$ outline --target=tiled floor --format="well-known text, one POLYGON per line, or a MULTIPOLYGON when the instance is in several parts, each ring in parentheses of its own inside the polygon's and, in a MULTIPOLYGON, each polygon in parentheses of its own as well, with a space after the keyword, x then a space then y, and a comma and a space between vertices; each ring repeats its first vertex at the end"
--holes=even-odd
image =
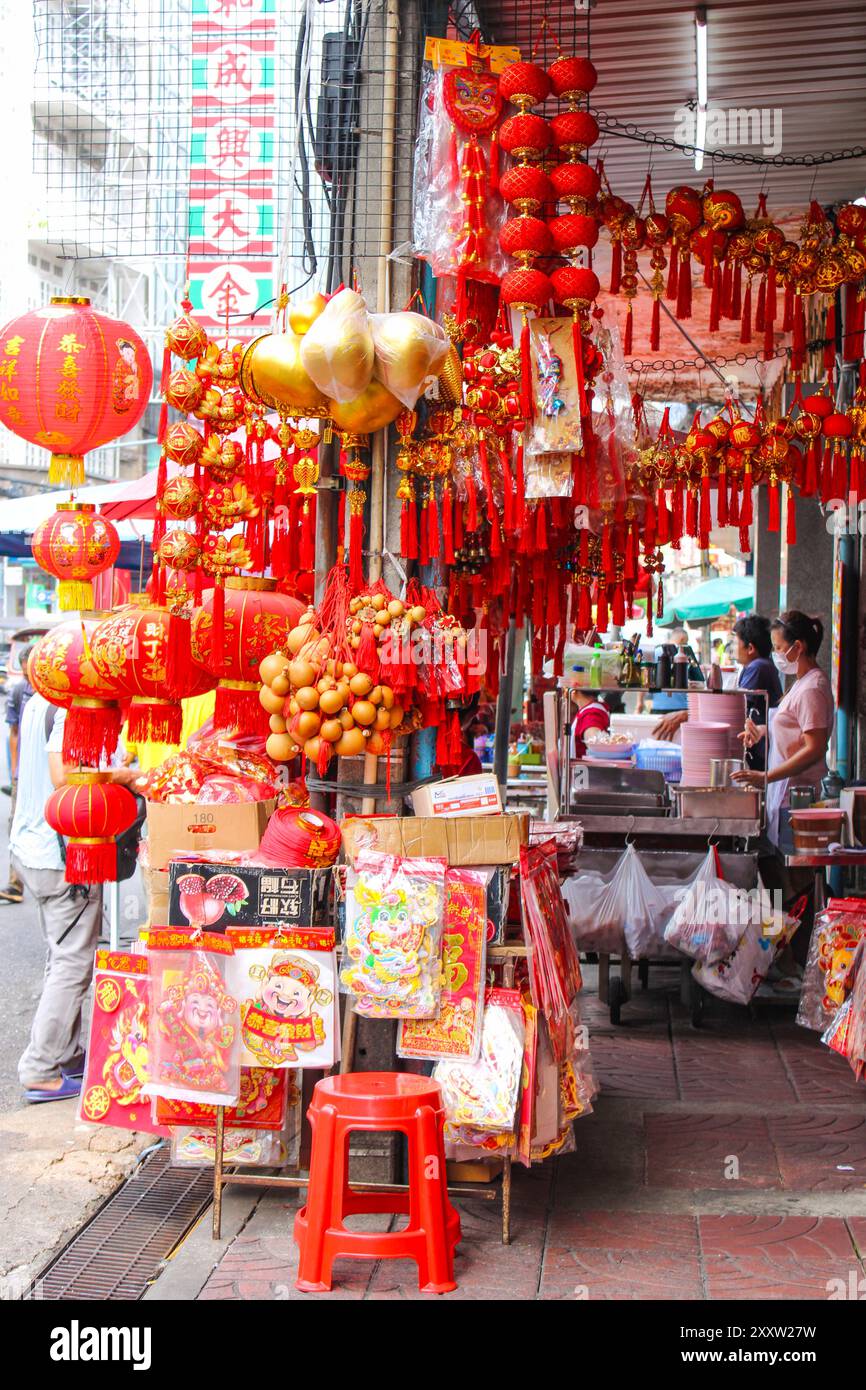
MULTIPOLYGON (((701 1030, 694 1031, 678 998, 677 972, 658 971, 623 1011, 623 1025, 615 1029, 594 994, 587 990, 582 1007, 601 1091, 593 1114, 576 1124, 577 1152, 529 1171, 515 1170, 512 1245, 501 1246, 499 1205, 470 1199, 460 1202, 463 1238, 456 1260, 457 1293, 447 1297, 472 1300, 827 1299, 832 1290, 866 1279, 866 1088, 857 1085, 846 1064, 793 1022, 792 1011, 770 1006, 750 1013, 711 1003, 701 1030)), ((436 1297, 419 1294, 415 1266, 405 1261, 339 1263, 331 1295, 303 1295, 293 1288, 297 1259, 291 1234, 294 1202, 273 1191, 265 1197, 201 1290, 202 1299, 272 1298, 409 1299, 436 1297)))

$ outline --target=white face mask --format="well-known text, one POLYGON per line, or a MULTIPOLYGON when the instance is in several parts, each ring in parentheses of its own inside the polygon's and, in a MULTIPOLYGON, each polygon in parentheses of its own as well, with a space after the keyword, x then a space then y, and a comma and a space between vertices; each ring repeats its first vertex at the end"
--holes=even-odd
POLYGON ((797 673, 798 667, 798 661, 789 659, 789 654, 792 648, 788 648, 788 652, 784 653, 774 650, 772 656, 775 665, 780 673, 786 675, 793 675, 797 673))

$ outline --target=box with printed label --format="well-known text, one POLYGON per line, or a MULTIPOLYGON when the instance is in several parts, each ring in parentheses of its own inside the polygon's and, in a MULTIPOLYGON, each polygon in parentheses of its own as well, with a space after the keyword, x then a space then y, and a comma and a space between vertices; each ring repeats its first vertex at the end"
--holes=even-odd
POLYGON ((171 926, 201 925, 212 931, 224 931, 227 926, 309 926, 323 924, 327 919, 331 873, 329 868, 277 868, 176 860, 169 865, 169 913, 171 926))
POLYGON ((447 817, 497 815, 502 813, 502 805, 498 781, 492 774, 478 774, 469 776, 453 778, 419 787, 412 795, 412 804, 415 815, 421 817, 447 817))
POLYGON ((151 869, 165 869, 173 856, 186 852, 211 852, 216 850, 253 851, 257 849, 276 803, 274 798, 255 802, 203 805, 192 803, 148 803, 147 815, 149 859, 151 869))

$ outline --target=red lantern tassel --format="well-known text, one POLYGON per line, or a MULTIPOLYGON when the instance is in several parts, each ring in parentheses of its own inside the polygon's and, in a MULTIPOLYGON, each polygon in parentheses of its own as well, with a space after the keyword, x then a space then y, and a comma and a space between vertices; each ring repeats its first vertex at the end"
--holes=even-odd
POLYGON ((740 334, 740 344, 746 344, 752 341, 751 321, 752 299, 752 278, 749 276, 743 301, 740 334))
POLYGON ((686 534, 692 538, 697 538, 698 534, 698 493, 691 487, 687 490, 686 497, 685 526, 686 534))
POLYGON ((711 527, 710 481, 708 473, 702 473, 700 485, 700 505, 698 526, 702 548, 706 548, 711 527))
POLYGON ((757 298, 757 302, 754 320, 754 327, 756 332, 763 332, 765 325, 766 303, 766 273, 761 279, 757 298))
MULTIPOLYGON (((646 502, 644 524, 644 548, 646 552, 655 548, 657 535, 658 521, 658 513, 656 505, 652 499, 648 498, 646 502)), ((635 548, 637 551, 637 535, 635 530, 635 548)))
POLYGON ((659 488, 657 496, 656 508, 657 520, 657 542, 660 547, 669 542, 671 533, 670 526, 670 513, 666 501, 664 490, 659 488))
POLYGON ((79 840, 71 839, 67 841, 65 856, 65 881, 71 884, 86 885, 104 882, 117 882, 117 844, 114 838, 103 840, 79 840))
POLYGON ((364 519, 363 512, 363 489, 353 489, 349 499, 349 583, 352 593, 359 593, 364 587, 363 558, 364 519))
POLYGON ((477 531, 479 527, 479 519, 477 493, 474 477, 471 472, 466 475, 467 497, 467 510, 465 524, 467 531, 471 533, 477 531))
POLYGON ((690 319, 692 312, 692 287, 690 254, 687 248, 682 257, 682 261, 680 266, 677 293, 677 306, 676 311, 678 319, 690 319))
POLYGON ((214 581, 211 638, 209 668, 215 673, 219 670, 225 638, 225 593, 223 580, 218 576, 214 581))
POLYGON ((520 339, 520 366, 521 370, 520 385, 521 413, 525 422, 531 422, 534 418, 531 365, 530 344, 530 331, 528 315, 524 310, 522 317, 522 325, 520 339))
POLYGON ((464 512, 463 503, 460 498, 455 496, 454 501, 454 525, 453 529, 454 535, 454 547, 455 551, 459 551, 463 549, 465 537, 464 526, 464 512))
POLYGON ((416 499, 414 493, 408 498, 404 498, 401 510, 401 555, 408 560, 418 559, 418 523, 416 499))
POLYGON ((658 351, 660 344, 660 299, 658 295, 654 295, 653 298, 651 315, 650 348, 651 351, 658 351))
POLYGON ((625 606, 623 588, 623 584, 619 583, 615 586, 611 612, 612 622, 614 626, 622 626, 625 621, 625 606))
POLYGON ((774 355, 775 349, 774 323, 776 312, 775 269, 772 265, 766 275, 766 295, 764 317, 764 335, 763 350, 765 359, 769 359, 774 355))
POLYGON ((306 571, 313 570, 315 566, 315 552, 316 502, 314 498, 305 514, 302 509, 300 516, 299 568, 306 571))
POLYGON ((797 543, 796 505, 795 496, 793 488, 789 487, 787 494, 786 540, 789 546, 797 543))
POLYGON ((633 319, 632 300, 629 299, 627 305, 626 321, 623 350, 625 355, 631 355, 633 351, 633 319))
POLYGON ((847 501, 849 489, 848 464, 845 446, 837 440, 834 450, 834 475, 833 496, 847 501))
POLYGON ((682 482, 678 480, 671 492, 671 503, 670 507, 671 517, 671 543, 674 548, 679 548, 679 543, 683 534, 684 520, 684 491, 682 482))
POLYGON ((662 618, 664 611, 664 595, 663 580, 661 574, 659 574, 656 599, 656 618, 662 618))
POLYGON ((537 553, 544 553, 547 549, 548 540, 546 520, 546 510, 544 500, 537 503, 536 511, 535 548, 537 553))
POLYGON ((783 313, 782 332, 791 332, 793 328, 794 318, 795 292, 793 286, 789 284, 784 287, 785 289, 783 304, 783 313))
POLYGON ((742 304, 742 265, 738 259, 734 265, 732 276, 732 285, 729 317, 733 320, 739 320, 741 316, 742 304))
POLYGON ((75 697, 67 713, 63 729, 63 760, 66 765, 98 769, 103 761, 109 759, 116 749, 122 722, 122 717, 119 705, 96 700, 90 701, 85 697, 75 697))
POLYGON ((834 486, 835 482, 834 471, 834 460, 833 445, 829 439, 825 444, 823 452, 823 458, 821 463, 820 486, 820 499, 824 506, 834 497, 834 486))
POLYGON ((428 564, 430 560, 429 543, 429 521, 426 501, 423 500, 420 511, 419 538, 419 563, 423 566, 428 564))
POLYGON ((506 534, 510 533, 514 528, 514 481, 511 474, 505 449, 501 449, 499 455, 503 481, 503 528, 506 534))
POLYGON ((753 520, 753 507, 752 474, 751 468, 747 466, 744 473, 742 495, 739 516, 739 523, 741 530, 750 526, 753 520))
POLYGON ((781 528, 781 510, 780 487, 779 482, 768 482, 768 517, 767 530, 771 533, 779 532, 781 528))
POLYGON ((829 378, 831 387, 835 368, 836 352, 836 300, 834 294, 828 303, 825 319, 825 342, 823 352, 823 364, 829 378))
POLYGON ((128 742, 136 745, 149 742, 179 744, 182 732, 182 710, 181 705, 168 700, 151 699, 144 697, 133 697, 129 704, 127 716, 128 742))
POLYGON ((679 262, 679 257, 676 247, 672 247, 669 264, 667 282, 665 292, 665 297, 669 300, 675 300, 678 294, 679 262))
POLYGON ((576 627, 578 631, 586 632, 592 626, 592 615, 589 585, 583 582, 579 587, 579 594, 576 627))
POLYGON ((166 435, 168 423, 168 406, 167 401, 163 400, 160 411, 157 434, 157 444, 162 445, 166 435))
POLYGON ((179 699, 189 678, 189 673, 192 662, 191 637, 191 619, 181 613, 171 612, 169 618, 166 654, 166 689, 170 696, 179 699))
POLYGON ((613 570, 612 529, 609 524, 605 524, 602 529, 601 566, 605 576, 611 574, 613 570))
POLYGON ((214 727, 218 729, 235 730, 238 737, 267 737, 269 730, 269 716, 260 703, 258 697, 258 683, 251 684, 246 688, 237 688, 221 681, 216 692, 214 718, 214 727))
POLYGON ((611 267, 609 287, 609 293, 613 295, 618 294, 621 283, 622 259, 622 245, 620 239, 614 239, 611 245, 611 267))
POLYGON ((739 526, 739 516, 740 506, 738 482, 736 477, 732 475, 730 486, 730 490, 728 502, 727 520, 727 524, 733 526, 739 526))
POLYGON ((721 266, 716 261, 713 272, 709 320, 709 332, 717 332, 720 325, 722 278, 721 266))
POLYGON ((601 579, 597 583, 596 608, 596 625, 599 632, 606 632, 610 624, 606 585, 601 579))
POLYGON ((453 498, 450 488, 446 484, 443 488, 442 505, 442 528, 444 563, 448 566, 452 566, 455 562, 453 527, 453 498))
POLYGON ((732 317, 731 311, 733 280, 731 259, 726 257, 722 276, 720 312, 727 320, 732 317))
POLYGON ((500 177, 500 147, 496 130, 494 129, 491 139, 489 171, 489 186, 490 192, 495 194, 499 191, 500 177))
POLYGON ((438 558, 440 551, 440 530, 435 491, 432 484, 428 494, 427 504, 428 520, 427 532, 429 556, 431 560, 438 558))

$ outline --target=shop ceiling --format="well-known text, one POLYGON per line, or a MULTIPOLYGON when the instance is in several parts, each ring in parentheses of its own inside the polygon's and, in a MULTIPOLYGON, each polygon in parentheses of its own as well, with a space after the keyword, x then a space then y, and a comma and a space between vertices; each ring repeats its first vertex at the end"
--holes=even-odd
MULTIPOLYGON (((808 155, 866 144, 866 0, 835 4, 784 0, 719 0, 706 6, 708 57, 707 112, 764 111, 764 129, 775 119, 783 157, 808 155)), ((591 103, 603 123, 600 113, 671 140, 675 135, 678 109, 697 98, 695 5, 677 0, 595 0, 590 21, 591 56, 600 76, 591 103)), ((705 157, 702 171, 696 172, 693 156, 604 132, 598 146, 614 191, 632 202, 639 199, 650 162, 656 198, 677 183, 699 183, 714 175, 717 187, 731 187, 741 195, 749 213, 762 187, 767 193, 770 212, 802 206, 812 195, 825 205, 866 196, 866 157, 817 167, 778 168, 705 157)), ((528 58, 545 15, 552 31, 575 32, 574 0, 487 0, 476 7, 486 34, 498 43, 517 43, 528 58)), ((743 154, 761 154, 762 145, 742 144, 727 148, 743 154)), ((578 17, 578 33, 585 33, 585 17, 578 17)), ((549 61, 555 54, 549 44, 545 56, 549 61)))

